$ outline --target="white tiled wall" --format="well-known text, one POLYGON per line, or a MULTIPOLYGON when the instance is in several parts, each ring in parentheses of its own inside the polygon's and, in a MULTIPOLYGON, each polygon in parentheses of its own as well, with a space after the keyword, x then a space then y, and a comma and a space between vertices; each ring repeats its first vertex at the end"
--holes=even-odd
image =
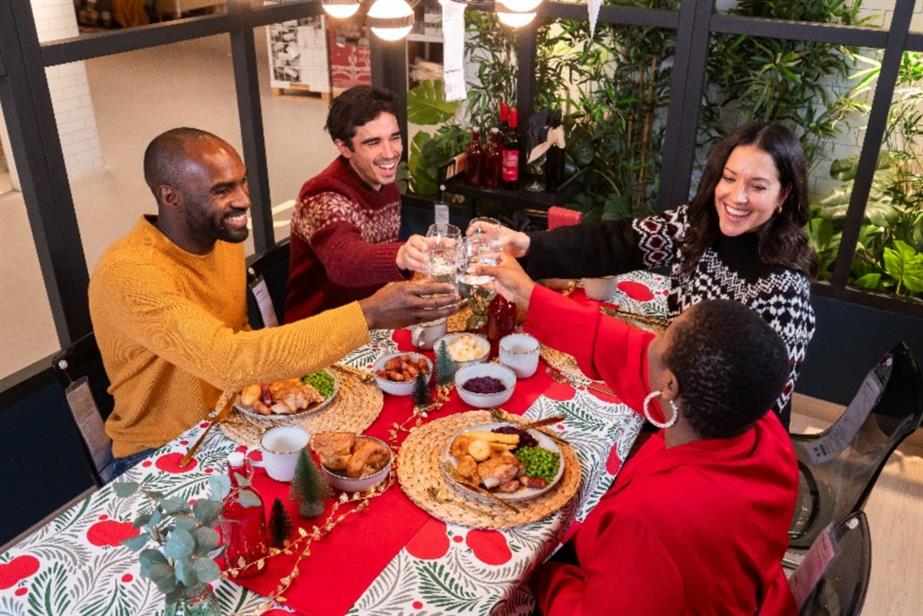
MULTIPOLYGON (((70 177, 96 169, 102 168, 103 164, 90 91, 83 61, 51 67, 46 72, 67 170, 70 177)), ((43 42, 77 36, 78 30, 73 0, 30 0, 34 14, 39 41, 43 42)))

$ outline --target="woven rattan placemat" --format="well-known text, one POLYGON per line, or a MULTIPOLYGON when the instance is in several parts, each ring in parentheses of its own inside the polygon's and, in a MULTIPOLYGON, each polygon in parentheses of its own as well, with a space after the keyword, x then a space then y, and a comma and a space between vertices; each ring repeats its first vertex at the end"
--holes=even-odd
POLYGON ((365 384, 352 375, 338 372, 339 390, 336 398, 332 404, 322 411, 298 418, 287 418, 283 415, 277 415, 265 420, 253 419, 237 411, 233 412, 227 421, 219 425, 226 436, 239 443, 253 447, 258 446, 260 435, 265 429, 278 425, 297 425, 304 428, 313 434, 328 431, 343 431, 360 433, 367 429, 377 418, 383 406, 383 393, 374 383, 365 384))
POLYGON ((502 507, 467 498, 446 481, 440 467, 440 455, 447 440, 462 429, 493 421, 488 411, 472 411, 457 414, 430 422, 412 430, 402 445, 398 455, 397 475, 401 488, 414 503, 438 519, 474 528, 511 528, 536 522, 563 508, 577 492, 580 484, 580 465, 572 446, 560 444, 565 467, 559 484, 547 493, 532 500, 514 503, 520 511, 516 513, 502 507), (430 488, 435 488, 450 498, 447 502, 437 502, 430 494, 430 488))

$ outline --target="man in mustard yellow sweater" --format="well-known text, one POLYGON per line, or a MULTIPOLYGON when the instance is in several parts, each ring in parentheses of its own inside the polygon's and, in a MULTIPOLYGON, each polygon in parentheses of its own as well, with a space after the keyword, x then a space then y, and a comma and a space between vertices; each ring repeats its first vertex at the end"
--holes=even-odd
POLYGON ((106 424, 118 472, 195 424, 214 406, 222 390, 234 390, 254 382, 268 382, 302 375, 333 363, 353 349, 368 342, 368 328, 393 328, 448 315, 457 310, 457 295, 451 285, 397 282, 367 298, 284 326, 251 331, 247 323, 244 241, 248 235, 247 214, 250 204, 245 168, 237 152, 219 137, 196 129, 180 128, 161 134, 150 143, 144 157, 144 176, 158 203, 158 216, 144 216, 128 234, 106 250, 90 280, 89 294, 91 317, 116 405, 106 424))

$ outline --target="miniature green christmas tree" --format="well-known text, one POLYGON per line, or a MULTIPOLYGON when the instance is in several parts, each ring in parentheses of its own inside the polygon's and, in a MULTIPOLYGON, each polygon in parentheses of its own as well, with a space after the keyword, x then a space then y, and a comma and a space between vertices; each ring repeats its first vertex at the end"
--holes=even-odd
POLYGON ((275 497, 271 510, 269 525, 270 536, 272 545, 280 548, 284 547, 284 543, 289 537, 291 529, 291 521, 280 499, 275 497))
POLYGON ((324 511, 325 507, 324 499, 331 494, 330 488, 305 448, 299 454, 293 479, 291 485, 291 497, 299 503, 299 514, 304 517, 309 518, 319 517, 324 511))
POLYGON ((441 386, 450 384, 453 380, 456 369, 456 365, 449 352, 446 344, 443 340, 437 347, 435 359, 435 368, 437 379, 437 385, 441 386))
POLYGON ((425 374, 421 371, 416 376, 412 393, 412 399, 415 406, 419 408, 426 408, 431 402, 431 394, 425 374))

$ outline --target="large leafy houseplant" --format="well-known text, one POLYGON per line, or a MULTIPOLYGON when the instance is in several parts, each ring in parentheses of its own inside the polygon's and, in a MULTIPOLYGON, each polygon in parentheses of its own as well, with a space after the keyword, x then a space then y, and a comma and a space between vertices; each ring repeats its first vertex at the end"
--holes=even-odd
MULTIPOLYGON (((923 297, 923 153, 923 54, 916 52, 904 52, 892 104, 887 121, 883 148, 879 155, 850 274, 850 283, 868 290, 892 293, 899 296, 923 297)), ((809 229, 812 242, 821 259, 821 278, 830 277, 845 222, 858 162, 858 156, 832 162, 830 176, 844 182, 843 186, 812 206, 812 218, 809 229)), ((860 58, 868 67, 853 76, 859 80, 853 93, 858 96, 874 83, 880 70, 880 62, 869 58, 860 58)))
MULTIPOLYGON (((587 22, 560 20, 543 23, 537 32, 536 91, 535 106, 562 110, 568 139, 567 154, 572 169, 584 169, 585 191, 569 205, 583 211, 586 219, 613 219, 628 215, 643 216, 651 210, 656 200, 662 143, 672 64, 666 61, 675 51, 675 35, 672 31, 647 27, 629 27, 600 24, 591 39, 587 22)), ((679 3, 673 0, 631 3, 661 9, 677 9, 679 3)))
POLYGON ((408 166, 409 178, 409 188, 414 194, 422 196, 436 196, 438 192, 438 168, 464 149, 468 141, 468 133, 451 122, 460 103, 445 100, 442 81, 424 81, 409 92, 407 100, 408 120, 422 127, 440 125, 435 131, 430 132, 424 128, 418 131, 411 141, 408 166))
MULTIPOLYGON (((853 95, 831 85, 845 82, 854 67, 856 48, 819 42, 734 35, 714 34, 710 39, 707 73, 708 86, 703 94, 705 99, 699 124, 699 139, 703 154, 731 128, 755 119, 781 123, 790 128, 800 139, 811 169, 818 163, 853 112, 867 110, 853 95)), ((848 25, 867 25, 871 18, 860 16, 861 0, 849 3, 838 0, 739 0, 729 13, 733 15, 848 25)))

